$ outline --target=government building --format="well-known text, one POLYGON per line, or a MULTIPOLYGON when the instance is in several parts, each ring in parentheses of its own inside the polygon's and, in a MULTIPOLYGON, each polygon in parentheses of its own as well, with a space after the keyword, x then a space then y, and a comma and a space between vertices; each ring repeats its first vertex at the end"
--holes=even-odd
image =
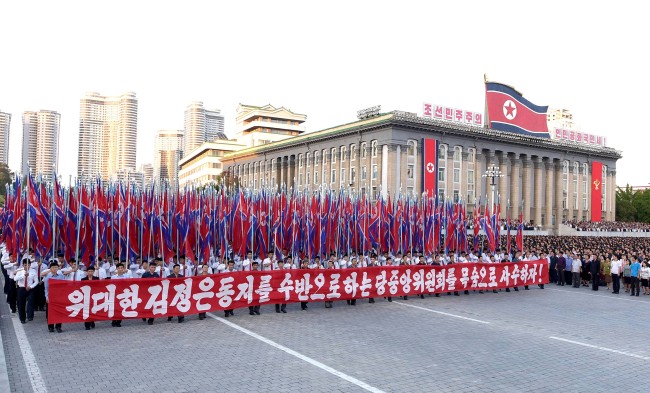
POLYGON ((237 179, 240 185, 253 189, 268 188, 313 192, 324 189, 344 190, 373 198, 408 194, 420 196, 423 190, 423 142, 425 138, 438 141, 437 168, 437 191, 441 199, 465 200, 470 215, 478 197, 484 205, 487 197, 492 204, 492 187, 501 204, 501 216, 505 217, 505 205, 510 205, 509 215, 515 219, 522 212, 524 221, 549 229, 557 229, 562 220, 591 220, 592 164, 602 165, 602 180, 594 181, 596 190, 601 190, 602 220, 613 221, 615 217, 616 163, 622 156, 620 151, 602 145, 522 135, 467 124, 422 117, 410 112, 393 111, 386 113, 376 113, 353 122, 310 133, 297 132, 293 136, 277 141, 266 138, 264 143, 225 153, 219 159, 227 176, 237 179), (497 169, 504 175, 494 179, 484 176, 488 168, 497 169))

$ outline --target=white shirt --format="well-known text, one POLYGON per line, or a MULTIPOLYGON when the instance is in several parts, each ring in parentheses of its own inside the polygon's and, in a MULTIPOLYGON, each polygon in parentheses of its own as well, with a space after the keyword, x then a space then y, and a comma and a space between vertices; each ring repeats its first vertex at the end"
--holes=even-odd
POLYGON ((622 268, 622 264, 621 260, 614 260, 612 261, 611 262, 611 274, 615 274, 620 275, 621 273, 622 268))
POLYGON ((576 259, 573 260, 572 265, 572 270, 570 270, 574 273, 579 273, 582 265, 580 260, 576 258, 576 259))

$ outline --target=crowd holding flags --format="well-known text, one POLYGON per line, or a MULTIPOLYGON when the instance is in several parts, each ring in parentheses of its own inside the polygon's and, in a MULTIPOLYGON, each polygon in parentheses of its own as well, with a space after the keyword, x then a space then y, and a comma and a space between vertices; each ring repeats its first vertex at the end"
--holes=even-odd
MULTIPOLYGON (((188 188, 176 191, 164 186, 140 190, 128 182, 77 181, 68 188, 61 187, 55 174, 51 184, 28 175, 24 187, 19 177, 8 187, 5 207, 0 213, 2 239, 10 253, 22 253, 31 248, 37 257, 46 259, 61 252, 67 260, 76 259, 87 265, 109 255, 118 260, 131 261, 138 257, 145 259, 160 257, 167 261, 181 254, 192 260, 207 261, 212 257, 230 258, 250 252, 263 260, 269 253, 279 259, 288 256, 311 259, 357 253, 420 253, 429 256, 482 250, 484 246, 479 240, 479 226, 487 237, 486 251, 494 253, 499 246, 500 218, 500 205, 489 206, 480 200, 474 203, 473 218, 468 218, 465 201, 440 201, 437 195, 424 195, 401 194, 373 199, 364 194, 359 195, 348 189, 334 190, 322 188, 315 192, 299 192, 282 188, 279 192, 266 189, 255 191, 241 189, 229 190, 224 187, 188 188), (474 232, 468 235, 468 227, 474 232)), ((521 252, 523 245, 521 215, 515 245, 521 252)))

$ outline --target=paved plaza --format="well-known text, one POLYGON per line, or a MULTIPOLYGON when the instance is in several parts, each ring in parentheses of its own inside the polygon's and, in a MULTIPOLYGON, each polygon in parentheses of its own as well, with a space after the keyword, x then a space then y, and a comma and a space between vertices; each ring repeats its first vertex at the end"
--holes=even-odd
POLYGON ((83 324, 63 324, 64 334, 48 333, 43 312, 37 312, 34 321, 22 325, 2 301, 0 324, 10 386, 12 392, 273 392, 414 392, 625 391, 649 391, 650 381, 646 376, 650 361, 650 346, 647 339, 650 326, 650 296, 631 297, 627 294, 613 295, 603 287, 597 293, 587 288, 559 287, 553 284, 525 291, 417 298, 396 299, 391 303, 379 298, 374 305, 364 300, 351 307, 338 301, 332 309, 325 309, 323 303, 311 303, 308 310, 302 312, 298 305, 288 305, 288 314, 277 314, 272 306, 262 306, 262 316, 250 316, 247 309, 235 309, 235 316, 226 319, 217 311, 201 322, 196 316, 188 316, 183 324, 157 319, 152 327, 139 320, 124 321, 121 328, 113 328, 108 321, 97 323, 97 329, 85 332, 83 324))

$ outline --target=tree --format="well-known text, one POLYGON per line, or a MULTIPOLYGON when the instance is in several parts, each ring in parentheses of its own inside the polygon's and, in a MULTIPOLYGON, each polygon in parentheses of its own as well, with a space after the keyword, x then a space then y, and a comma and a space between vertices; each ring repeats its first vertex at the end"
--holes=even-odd
POLYGON ((4 205, 4 198, 6 195, 6 189, 5 184, 11 184, 13 180, 14 174, 5 163, 0 163, 0 196, 2 196, 2 202, 4 205))
POLYGON ((637 221, 637 210, 635 204, 635 199, 637 195, 637 191, 632 190, 628 183, 625 188, 618 187, 616 193, 616 221, 631 222, 637 221))

